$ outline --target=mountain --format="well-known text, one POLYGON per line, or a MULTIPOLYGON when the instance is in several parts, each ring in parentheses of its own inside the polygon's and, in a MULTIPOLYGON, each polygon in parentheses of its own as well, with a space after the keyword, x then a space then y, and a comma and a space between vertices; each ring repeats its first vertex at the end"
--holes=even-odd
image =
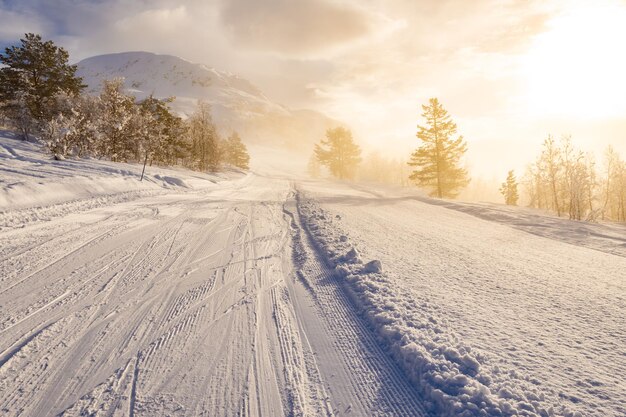
POLYGON ((211 104, 215 121, 224 134, 236 129, 246 142, 267 145, 278 144, 309 151, 314 143, 324 136, 326 129, 341 124, 319 112, 308 110, 294 110, 273 102, 265 96, 260 89, 247 80, 235 75, 169 55, 162 55, 146 52, 127 52, 95 56, 78 62, 78 75, 82 77, 90 93, 97 94, 100 90, 103 80, 121 77, 125 78, 125 87, 128 92, 141 99, 151 95, 159 98, 176 97, 171 105, 172 109, 183 117, 190 115, 194 110, 198 100, 203 100, 211 104))

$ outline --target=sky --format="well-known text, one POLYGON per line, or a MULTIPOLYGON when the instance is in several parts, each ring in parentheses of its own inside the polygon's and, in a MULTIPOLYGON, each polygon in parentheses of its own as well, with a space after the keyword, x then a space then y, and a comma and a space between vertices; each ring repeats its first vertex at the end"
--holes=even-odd
POLYGON ((549 133, 557 137, 568 134, 582 150, 595 152, 600 165, 603 149, 610 143, 626 157, 626 54, 621 52, 626 35, 626 0, 577 1, 573 0, 457 0, 191 0, 182 2, 159 0, 30 0, 0 1, 0 47, 16 43, 25 32, 39 33, 70 51, 71 61, 106 53, 139 50, 170 54, 241 75, 259 86, 272 99, 293 108, 313 108, 347 124, 364 147, 391 156, 405 156, 420 143, 415 136, 423 108, 430 97, 437 97, 450 113, 469 146, 467 163, 473 175, 503 179, 510 168, 520 171, 539 154, 541 143, 549 133))

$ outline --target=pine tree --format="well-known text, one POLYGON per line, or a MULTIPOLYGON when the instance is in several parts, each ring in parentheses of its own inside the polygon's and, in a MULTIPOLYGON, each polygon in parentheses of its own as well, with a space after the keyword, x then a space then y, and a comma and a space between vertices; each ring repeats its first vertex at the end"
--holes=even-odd
MULTIPOLYGON (((40 35, 27 33, 21 41, 21 46, 13 46, 5 48, 4 54, 0 54, 0 64, 4 65, 0 70, 0 103, 4 107, 16 107, 23 106, 22 113, 25 109, 32 119, 38 123, 57 116, 58 111, 55 99, 59 94, 63 93, 74 96, 78 95, 83 88, 82 79, 76 76, 77 66, 68 64, 69 54, 62 47, 58 47, 51 41, 43 41, 40 35)), ((9 113, 20 113, 19 109, 13 109, 9 113)))
POLYGON ((250 157, 248 153, 247 148, 237 132, 233 132, 225 142, 224 147, 225 162, 234 166, 245 170, 249 169, 249 163, 250 157))
POLYGON ((509 171, 505 182, 500 186, 500 193, 504 196, 506 205, 512 205, 516 206, 518 202, 519 197, 518 190, 518 184, 513 170, 509 171))
POLYGON ((328 167, 332 175, 340 179, 350 179, 354 177, 356 169, 361 160, 361 148, 354 142, 351 132, 347 129, 342 127, 338 127, 333 129, 328 129, 326 133, 326 139, 322 139, 320 143, 315 145, 315 153, 316 157, 321 164, 328 167))
POLYGON ((418 127, 417 137, 422 141, 421 146, 414 151, 409 162, 410 166, 417 167, 410 176, 411 180, 418 184, 432 189, 431 194, 439 198, 446 197, 455 197, 460 189, 466 186, 469 182, 467 171, 459 166, 460 160, 468 149, 463 137, 453 138, 457 131, 457 125, 452 121, 450 116, 436 98, 431 98, 428 105, 423 105, 423 116, 426 120, 426 124, 418 127))

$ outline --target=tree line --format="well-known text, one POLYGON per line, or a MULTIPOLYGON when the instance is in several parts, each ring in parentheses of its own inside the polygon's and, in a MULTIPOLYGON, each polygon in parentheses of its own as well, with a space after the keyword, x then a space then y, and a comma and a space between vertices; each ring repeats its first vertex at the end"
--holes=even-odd
POLYGON ((321 166, 326 166, 332 175, 339 179, 353 179, 357 176, 365 180, 395 183, 406 186, 410 182, 429 190, 431 196, 442 197, 455 197, 470 181, 467 170, 461 166, 462 158, 467 150, 467 145, 462 136, 457 136, 457 126, 437 98, 431 98, 428 104, 422 106, 425 123, 418 126, 417 136, 421 145, 412 153, 408 162, 395 159, 387 159, 373 153, 367 156, 365 167, 361 167, 361 149, 355 142, 350 131, 346 128, 340 127, 328 130, 325 137, 316 146, 308 164, 308 173, 315 177, 320 176, 321 166), (407 165, 414 168, 407 170, 407 165))
POLYGON ((561 216, 576 220, 601 220, 626 221, 626 163, 611 146, 606 149, 601 166, 597 166, 594 156, 577 149, 573 144, 570 136, 564 136, 558 141, 552 135, 543 142, 541 151, 536 160, 528 166, 522 180, 529 206, 552 211, 561 216))
POLYGON ((41 139, 57 159, 70 156, 107 158, 117 162, 147 162, 165 165, 181 165, 198 171, 218 171, 224 163, 248 170, 249 158, 246 146, 236 132, 223 139, 212 118, 210 105, 200 101, 194 113, 185 120, 171 111, 169 104, 176 98, 158 99, 152 96, 139 101, 132 95, 125 92, 123 79, 104 80, 99 96, 85 95, 82 79, 76 75, 77 66, 68 64, 69 54, 51 41, 43 41, 42 36, 29 33, 22 39, 20 45, 8 47, 0 57, 0 63, 4 65, 0 70, 0 113, 26 139, 33 135, 41 139))
MULTIPOLYGON (((326 166, 332 175, 340 179, 356 179, 403 185, 414 184, 429 190, 431 196, 439 198, 453 198, 471 182, 467 171, 462 165, 462 159, 467 151, 467 145, 462 136, 457 135, 457 126, 437 98, 431 98, 427 104, 422 106, 424 122, 418 126, 417 137, 420 141, 419 146, 406 161, 385 158, 373 153, 362 159, 360 147, 354 142, 351 132, 344 128, 329 129, 325 138, 315 148, 308 165, 308 172, 315 177, 321 176, 321 167, 326 166)), ((599 169, 592 154, 576 149, 569 136, 563 136, 559 141, 550 136, 543 143, 541 151, 535 162, 529 165, 520 183, 512 169, 499 189, 506 205, 517 205, 522 197, 530 207, 553 211, 559 216, 565 216, 575 220, 599 220, 626 221, 626 163, 610 145, 604 153, 602 165, 599 169)))

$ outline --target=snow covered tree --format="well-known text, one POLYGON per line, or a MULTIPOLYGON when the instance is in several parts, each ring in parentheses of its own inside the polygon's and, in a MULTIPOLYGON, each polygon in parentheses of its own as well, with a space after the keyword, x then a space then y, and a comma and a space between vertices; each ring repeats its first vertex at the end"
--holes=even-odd
POLYGON ((19 131, 23 139, 27 140, 32 132, 33 133, 36 128, 36 122, 28 109, 24 93, 18 93, 14 99, 3 103, 0 100, 0 108, 6 118, 10 121, 12 126, 19 131))
POLYGON ((138 117, 139 113, 135 103, 135 97, 123 93, 123 79, 117 78, 112 80, 105 80, 100 97, 102 108, 98 129, 102 136, 98 144, 98 151, 100 155, 107 156, 113 161, 126 161, 139 159, 139 145, 140 133, 138 117))
POLYGON ((140 108, 141 118, 140 127, 144 156, 150 155, 151 160, 168 165, 175 165, 179 159, 184 159, 187 155, 189 151, 189 147, 185 139, 186 135, 186 127, 181 118, 172 113, 168 106, 175 98, 170 98, 162 100, 155 98, 151 95, 140 103, 140 108))
POLYGON ((504 196, 506 205, 512 205, 516 206, 518 202, 519 197, 518 190, 518 184, 513 170, 509 171, 505 182, 500 186, 500 193, 504 196))
POLYGON ((469 182, 467 171, 460 166, 460 161, 467 150, 467 146, 462 137, 453 138, 457 131, 457 125, 452 121, 450 116, 436 98, 431 98, 428 105, 423 105, 422 117, 426 118, 426 124, 418 127, 417 137, 422 141, 421 146, 414 151, 409 162, 410 166, 417 167, 409 177, 417 184, 432 189, 431 194, 439 198, 446 197, 455 197, 460 189, 466 186, 469 182))
POLYGON ((351 132, 347 129, 342 127, 338 127, 333 129, 328 129, 326 133, 326 139, 322 139, 320 143, 315 145, 315 153, 316 157, 321 164, 328 167, 332 175, 340 179, 350 179, 354 177, 358 165, 361 161, 361 148, 354 142, 351 132))
POLYGON ((613 148, 609 146, 605 153, 605 166, 603 188, 603 218, 606 218, 619 221, 626 221, 626 162, 622 160, 617 152, 613 148))
POLYGON ((561 156, 561 151, 554 139, 550 134, 543 144, 543 149, 537 164, 540 172, 545 179, 551 199, 550 203, 552 209, 556 211, 558 216, 561 216, 562 210, 562 206, 560 202, 560 197, 559 182, 563 165, 560 164, 561 156))
POLYGON ((543 149, 536 162, 528 167, 525 177, 526 190, 530 197, 530 206, 548 209, 554 211, 560 216, 567 212, 570 219, 581 220, 594 220, 602 211, 601 206, 596 205, 598 184, 594 158, 590 155, 574 148, 570 136, 564 136, 558 142, 550 135, 542 144, 543 149))
POLYGON ((69 109, 66 113, 67 127, 66 139, 71 153, 77 156, 82 157, 94 154, 96 150, 96 146, 100 137, 98 127, 98 122, 101 110, 101 103, 99 98, 87 95, 81 95, 69 99, 69 109))
POLYGON ((191 140, 193 164, 195 168, 201 171, 211 170, 216 171, 219 169, 221 160, 220 139, 215 125, 212 120, 211 107, 207 102, 199 101, 196 111, 188 118, 189 134, 191 140))
POLYGON ((67 155, 67 144, 66 135, 67 133, 65 117, 61 113, 57 116, 45 121, 42 125, 41 134, 41 138, 53 154, 56 159, 60 159, 67 155))
POLYGON ((250 157, 248 153, 247 148, 241 139, 237 132, 233 132, 224 143, 223 148, 224 162, 245 170, 249 169, 249 163, 250 157))
POLYGON ((76 76, 77 66, 68 64, 69 54, 62 48, 57 46, 51 41, 43 41, 40 35, 27 33, 21 41, 21 45, 6 47, 4 53, 0 55, 0 64, 4 65, 0 70, 0 104, 4 107, 22 107, 11 112, 23 114, 25 110, 33 120, 39 123, 56 116, 58 112, 55 99, 61 93, 76 96, 85 87, 82 83, 82 79, 76 76))

